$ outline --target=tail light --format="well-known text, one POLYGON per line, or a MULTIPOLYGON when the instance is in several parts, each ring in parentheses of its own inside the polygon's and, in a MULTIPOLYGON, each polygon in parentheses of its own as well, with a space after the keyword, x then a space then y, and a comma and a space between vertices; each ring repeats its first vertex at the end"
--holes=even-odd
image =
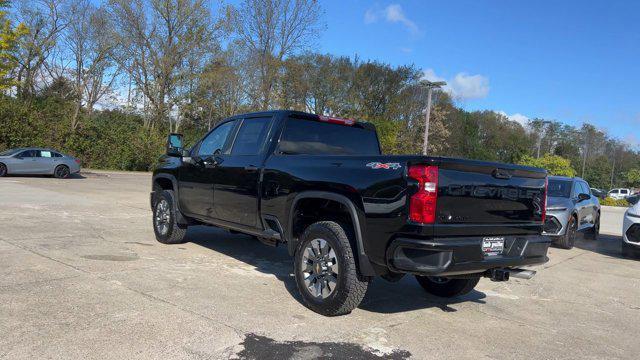
POLYGON ((75 161, 79 166, 80 164, 80 160, 76 158, 75 161))
POLYGON ((438 180, 438 166, 416 165, 409 166, 408 176, 413 179, 418 181, 419 185, 419 190, 410 198, 410 219, 416 223, 431 224, 435 223, 436 215, 438 180))
POLYGON ((542 198, 542 205, 541 203, 542 211, 542 223, 544 226, 544 224, 546 220, 547 200, 548 186, 548 178, 545 178, 545 187, 544 192, 542 198))

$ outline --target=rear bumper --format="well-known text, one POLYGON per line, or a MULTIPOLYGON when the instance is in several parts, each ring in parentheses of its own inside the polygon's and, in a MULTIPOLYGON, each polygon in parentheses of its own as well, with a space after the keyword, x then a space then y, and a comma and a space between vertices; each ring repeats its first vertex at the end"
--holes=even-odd
POLYGON ((491 269, 502 268, 513 268, 528 265, 542 264, 548 261, 547 251, 552 241, 548 236, 532 235, 534 236, 505 236, 504 250, 502 255, 485 256, 482 250, 483 237, 457 238, 443 238, 428 240, 401 238, 394 240, 389 247, 387 253, 387 264, 392 271, 402 273, 410 273, 420 275, 436 276, 459 275, 481 273, 491 269))

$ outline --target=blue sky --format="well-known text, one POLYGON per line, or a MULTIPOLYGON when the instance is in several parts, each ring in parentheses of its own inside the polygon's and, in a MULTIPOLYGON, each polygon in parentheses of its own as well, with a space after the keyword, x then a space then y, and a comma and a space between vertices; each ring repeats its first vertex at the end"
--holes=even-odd
POLYGON ((394 65, 413 64, 425 70, 429 78, 446 79, 459 105, 467 109, 490 109, 504 112, 516 119, 539 117, 557 120, 574 125, 589 121, 612 135, 638 146, 640 134, 640 1, 400 1, 326 0, 321 2, 324 8, 327 28, 317 43, 318 51, 382 61, 394 65))

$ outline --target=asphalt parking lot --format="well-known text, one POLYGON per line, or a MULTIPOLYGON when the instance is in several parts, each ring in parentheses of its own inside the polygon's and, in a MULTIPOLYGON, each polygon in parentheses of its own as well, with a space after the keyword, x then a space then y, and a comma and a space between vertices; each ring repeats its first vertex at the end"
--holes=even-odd
POLYGON ((535 269, 539 273, 532 279, 495 283, 483 278, 475 291, 456 301, 445 301, 425 294, 411 276, 397 283, 388 283, 380 279, 373 282, 362 305, 350 315, 334 318, 320 316, 301 306, 290 271, 292 265, 285 248, 270 248, 244 235, 232 235, 216 228, 196 227, 188 231, 189 244, 167 246, 154 241, 148 198, 150 174, 94 173, 68 180, 39 177, 10 177, 0 179, 0 358, 149 359, 165 358, 190 359, 265 358, 311 359, 321 357, 364 359, 368 358, 551 359, 637 358, 640 349, 640 260, 622 258, 619 251, 622 211, 605 208, 600 241, 579 240, 574 250, 550 249, 550 262, 535 269))

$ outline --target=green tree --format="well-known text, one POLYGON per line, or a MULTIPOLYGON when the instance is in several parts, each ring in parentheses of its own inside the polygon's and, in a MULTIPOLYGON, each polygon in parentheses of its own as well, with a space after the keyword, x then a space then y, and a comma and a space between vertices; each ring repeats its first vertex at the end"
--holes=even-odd
POLYGON ((10 72, 16 67, 17 63, 15 52, 18 38, 28 33, 28 29, 21 22, 15 29, 12 23, 7 17, 7 13, 5 9, 9 7, 9 0, 0 0, 0 90, 5 89, 15 84, 15 80, 9 77, 10 72))
POLYGON ((556 155, 546 154, 542 157, 537 159, 531 156, 524 156, 519 162, 519 164, 523 165, 543 168, 547 170, 550 175, 574 177, 576 173, 575 169, 571 166, 571 162, 567 159, 565 159, 556 155))
POLYGON ((627 186, 636 188, 640 186, 640 169, 638 168, 634 168, 625 173, 625 178, 627 186))

